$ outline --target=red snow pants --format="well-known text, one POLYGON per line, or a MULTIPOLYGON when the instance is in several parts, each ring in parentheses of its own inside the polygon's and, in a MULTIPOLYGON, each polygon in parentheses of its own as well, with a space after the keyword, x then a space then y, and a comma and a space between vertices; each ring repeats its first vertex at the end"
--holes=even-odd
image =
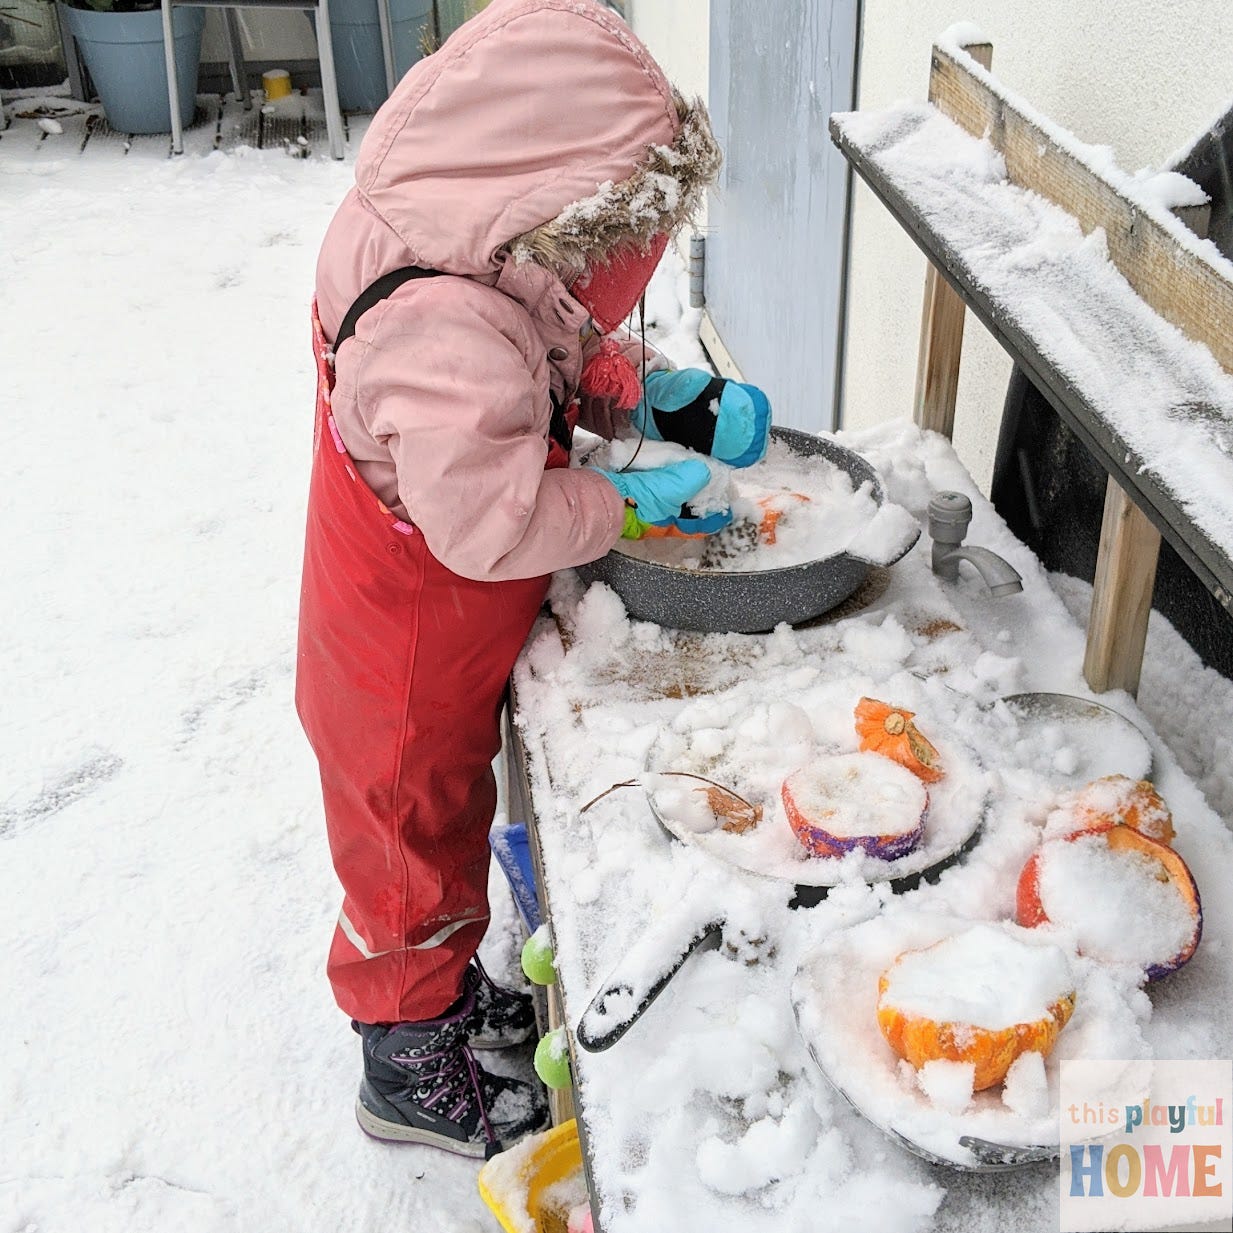
POLYGON ((395 517, 360 478, 339 436, 329 407, 334 375, 315 309, 313 326, 318 392, 299 623, 296 708, 319 763, 328 839, 344 897, 326 968, 338 1004, 350 1017, 371 1024, 435 1018, 460 995, 464 970, 487 928, 488 833, 495 807, 495 783, 490 764, 499 749, 499 713, 508 676, 546 594, 548 577, 496 582, 469 581, 449 571, 431 555, 419 530, 395 517))

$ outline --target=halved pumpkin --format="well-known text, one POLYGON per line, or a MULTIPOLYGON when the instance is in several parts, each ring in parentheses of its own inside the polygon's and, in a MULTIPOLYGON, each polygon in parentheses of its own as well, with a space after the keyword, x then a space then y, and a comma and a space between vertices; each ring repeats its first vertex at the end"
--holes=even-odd
POLYGON ((1016 918, 1025 928, 1054 923, 1073 932, 1080 952, 1100 961, 1141 965, 1150 981, 1181 968, 1193 955, 1202 936, 1202 909, 1198 889, 1190 870, 1176 851, 1129 826, 1108 822, 1060 838, 1047 840, 1025 865, 1017 885, 1016 918))
POLYGON ((855 708, 855 726, 861 750, 878 753, 902 765, 926 783, 934 783, 943 778, 944 773, 937 750, 919 731, 913 722, 915 713, 872 698, 862 697, 855 708))
POLYGON ((1156 841, 1168 845, 1172 843, 1175 833, 1171 812, 1151 782, 1146 780, 1135 781, 1124 775, 1110 775, 1091 782, 1077 792, 1068 805, 1074 817, 1076 829, 1094 829, 1107 824, 1129 827, 1156 841))
POLYGON ((811 855, 823 857, 840 856, 859 848, 869 856, 892 861, 910 853, 922 838, 929 807, 929 793, 914 775, 894 763, 870 753, 823 756, 783 782, 781 793, 788 820, 798 839, 811 855))
POLYGON ((945 1060, 974 1065, 973 1091, 982 1090, 1001 1082, 1018 1056, 1031 1051, 1047 1056, 1074 1010, 1075 996, 1065 956, 1053 946, 1040 947, 1016 938, 998 926, 984 923, 923 949, 902 953, 880 977, 876 1020, 890 1048, 918 1070, 930 1061, 945 1060))

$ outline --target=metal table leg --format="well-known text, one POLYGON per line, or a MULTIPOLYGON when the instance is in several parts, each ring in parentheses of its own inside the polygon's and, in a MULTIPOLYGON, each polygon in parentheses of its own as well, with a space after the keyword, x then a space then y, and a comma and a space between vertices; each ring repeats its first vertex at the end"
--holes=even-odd
POLYGON ((172 154, 177 155, 183 154, 183 135, 180 114, 180 97, 174 45, 174 36, 172 22, 174 0, 163 0, 161 7, 165 58, 172 137, 172 154))
POLYGON ((317 34, 328 139, 331 156, 336 159, 342 159, 344 155, 343 125, 339 102, 334 62, 329 12, 329 0, 318 0, 317 13, 317 34))

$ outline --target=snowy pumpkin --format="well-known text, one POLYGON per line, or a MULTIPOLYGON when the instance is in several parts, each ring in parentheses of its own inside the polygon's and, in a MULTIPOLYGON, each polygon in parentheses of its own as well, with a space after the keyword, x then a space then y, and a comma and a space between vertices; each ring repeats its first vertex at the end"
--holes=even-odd
POLYGON ((1144 780, 1135 781, 1124 775, 1110 775, 1091 782, 1074 794, 1063 806, 1072 814, 1076 830, 1099 829, 1107 824, 1129 827, 1160 843, 1171 844, 1175 836, 1171 812, 1151 782, 1144 780))
POLYGON ((929 794, 919 780, 901 766, 871 753, 825 756, 784 780, 781 794, 788 820, 799 841, 813 857, 840 856, 859 848, 869 856, 891 861, 909 854, 922 839, 929 806, 929 794))
POLYGON ((902 953, 879 978, 877 1020, 890 1049, 918 1070, 934 1060, 972 1064, 974 1092, 1001 1083, 1018 1056, 1032 1051, 1047 1057, 1074 1010, 1074 981, 1066 958, 1059 948, 1023 937, 1013 926, 980 923, 923 949, 902 953))
POLYGON ((1197 886, 1185 862, 1171 848, 1126 825, 1107 823, 1062 838, 1047 840, 1026 864, 1018 882, 1016 916, 1020 924, 1029 927, 1053 923, 1072 932, 1080 953, 1101 961, 1139 966, 1152 981, 1182 967, 1194 953, 1202 933, 1202 911, 1197 886))
POLYGON ((862 697, 855 708, 855 726, 861 750, 880 754, 896 762, 913 773, 924 783, 935 783, 942 779, 944 773, 937 750, 919 731, 913 722, 914 713, 868 697, 862 697))

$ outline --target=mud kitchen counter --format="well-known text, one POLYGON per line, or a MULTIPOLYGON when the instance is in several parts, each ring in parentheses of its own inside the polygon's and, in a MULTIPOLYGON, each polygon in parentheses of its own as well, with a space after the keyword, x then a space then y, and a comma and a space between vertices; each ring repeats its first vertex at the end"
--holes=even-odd
MULTIPOLYGON (((898 425, 843 438, 878 467, 891 498, 921 517, 933 491, 967 492, 976 510, 968 541, 999 553, 1023 575, 1023 593, 995 599, 966 565, 957 583, 942 583, 930 572, 928 536, 894 569, 877 571, 845 607, 805 627, 758 635, 696 635, 626 621, 613 595, 598 587, 586 594, 569 573, 554 583, 553 616, 542 618, 515 672, 510 815, 527 817, 541 873, 541 901, 556 943, 559 1011, 569 1031, 575 1095, 597 1220, 604 1232, 849 1229, 1056 1230, 1057 1166, 1049 1162, 1002 1174, 963 1173, 926 1164, 902 1149, 845 1104, 816 1069, 796 1031, 788 991, 801 958, 836 930, 874 915, 886 895, 858 884, 839 888, 815 908, 792 909, 790 886, 742 873, 665 836, 639 788, 618 789, 581 814, 583 804, 653 765, 666 731, 714 729, 718 740, 809 740, 810 730, 850 730, 852 703, 864 693, 916 710, 923 730, 942 739, 960 732, 988 776, 983 836, 962 864, 910 894, 924 907, 994 920, 1012 915, 1015 878, 1034 841, 1003 745, 982 736, 983 709, 1005 695, 1036 690, 1092 697, 1083 681, 1084 632, 1056 596, 1032 554, 1011 536, 941 436, 898 425), (628 1033, 606 1052, 588 1054, 573 1039, 579 1020, 613 969, 651 935, 687 937, 711 917, 723 920, 723 945, 691 957, 628 1033), (833 715, 818 714, 818 699, 834 699, 833 715)), ((1233 840, 1126 693, 1100 696, 1142 729, 1153 745, 1155 783, 1177 819, 1177 847, 1205 893, 1205 939, 1191 965, 1153 986, 1139 1013, 1143 1034, 1158 1056, 1213 1058, 1233 1055, 1230 909, 1221 891, 1233 866, 1233 840)))

